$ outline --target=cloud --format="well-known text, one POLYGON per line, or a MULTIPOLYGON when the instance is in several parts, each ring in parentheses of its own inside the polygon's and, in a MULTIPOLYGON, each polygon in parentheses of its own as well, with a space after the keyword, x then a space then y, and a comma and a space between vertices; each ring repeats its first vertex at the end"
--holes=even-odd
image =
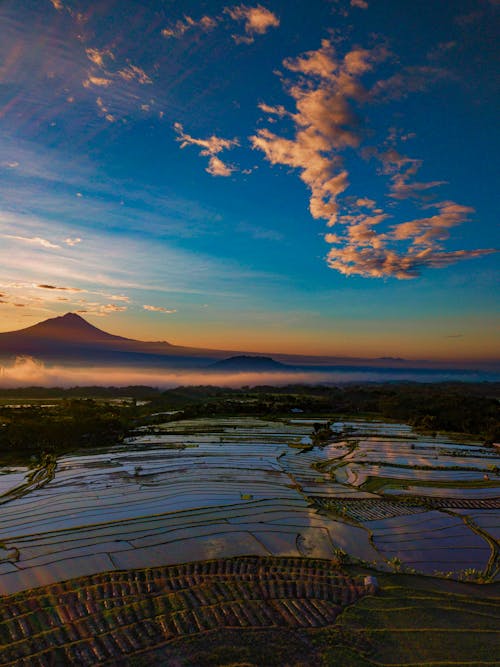
POLYGON ((385 101, 424 90, 430 82, 447 75, 440 69, 428 67, 407 68, 393 76, 366 86, 363 78, 370 73, 372 80, 375 67, 391 55, 383 44, 368 50, 357 46, 340 57, 331 41, 323 40, 320 48, 282 62, 285 68, 297 76, 295 80, 283 80, 287 91, 295 104, 294 111, 261 103, 258 108, 279 118, 292 119, 294 135, 289 139, 266 128, 260 129, 250 138, 253 148, 261 150, 271 164, 295 168, 310 191, 309 208, 312 218, 325 220, 328 227, 335 227, 335 231, 325 235, 325 241, 333 246, 327 254, 327 265, 343 274, 377 277, 415 278, 424 267, 440 268, 459 260, 477 257, 491 253, 493 249, 446 251, 441 244, 450 237, 450 230, 468 220, 474 209, 451 201, 432 203, 435 188, 447 184, 444 180, 416 181, 415 176, 423 164, 421 160, 402 155, 393 145, 399 136, 395 128, 391 128, 383 149, 362 145, 369 134, 366 119, 360 112, 375 101, 385 101), (368 158, 375 158, 380 166, 376 173, 388 180, 387 198, 391 206, 389 214, 369 197, 343 196, 349 185, 349 174, 344 161, 349 151, 366 162, 368 158), (394 203, 403 200, 409 200, 420 209, 437 208, 437 213, 429 216, 416 215, 414 219, 398 223, 393 220, 394 203))
POLYGON ((392 227, 392 235, 395 240, 406 240, 411 239, 412 245, 417 246, 433 247, 436 242, 444 240, 449 237, 449 229, 465 222, 468 218, 470 214, 474 212, 473 208, 460 205, 453 202, 445 202, 432 205, 438 209, 438 213, 432 216, 397 224, 392 227))
POLYGON ((63 0, 50 0, 51 3, 54 8, 58 11, 62 11, 64 7, 62 1, 63 0))
MULTIPOLYGON (((290 115, 295 124, 295 135, 293 139, 283 138, 267 129, 261 129, 250 138, 253 148, 261 150, 271 164, 279 164, 299 169, 301 179, 311 190, 309 211, 315 219, 326 218, 330 227, 336 222, 338 211, 337 197, 349 187, 348 172, 344 167, 340 152, 346 148, 357 148, 361 141, 359 121, 353 106, 353 102, 365 100, 366 91, 359 81, 361 75, 371 70, 375 62, 385 57, 385 51, 381 49, 368 50, 357 48, 347 53, 343 59, 338 58, 332 44, 325 39, 320 48, 293 59, 286 59, 283 64, 288 70, 301 75, 302 79, 288 87, 288 91, 295 102, 296 111, 290 115)), ((286 114, 278 108, 281 116, 286 114)))
POLYGON ((90 88, 91 86, 102 87, 107 87, 111 85, 112 79, 107 77, 97 76, 89 74, 87 78, 83 81, 82 85, 86 88, 90 88))
POLYGON ((352 7, 356 7, 362 9, 368 9, 368 2, 365 0, 350 0, 350 4, 352 7))
POLYGON ((235 169, 225 163, 219 158, 216 156, 212 156, 209 161, 209 164, 205 171, 214 176, 219 176, 226 177, 231 175, 235 169))
POLYGON ((129 306, 121 306, 114 304, 105 304, 91 303, 83 301, 80 303, 85 303, 84 308, 75 311, 79 314, 91 314, 95 316, 104 317, 110 313, 117 312, 123 312, 127 310, 129 306))
POLYGON ((3 234, 4 238, 8 238, 30 244, 40 246, 44 248, 53 249, 59 249, 60 247, 59 245, 55 244, 48 240, 38 236, 34 237, 26 237, 14 235, 4 235, 3 234))
POLYGON ((108 58, 113 61, 115 58, 114 54, 108 49, 86 48, 85 51, 88 58, 92 63, 102 69, 104 69, 105 65, 104 59, 108 58))
POLYGON ((357 275, 380 278, 390 276, 400 279, 408 279, 417 277, 423 268, 442 268, 459 260, 477 258, 495 251, 491 249, 473 250, 445 251, 440 243, 449 237, 451 228, 466 222, 473 209, 453 202, 444 202, 432 205, 439 210, 435 215, 392 225, 383 232, 377 232, 374 227, 390 217, 386 214, 375 216, 352 216, 343 235, 326 235, 325 240, 331 244, 341 246, 330 249, 327 258, 328 265, 345 275, 357 275))
POLYGON ((376 82, 370 91, 370 96, 373 100, 386 102, 392 100, 400 100, 406 98, 409 94, 427 91, 430 86, 446 79, 450 79, 452 76, 448 70, 442 68, 429 66, 414 66, 405 68, 401 71, 386 79, 382 79, 376 82))
POLYGON ((114 304, 107 304, 99 306, 99 311, 104 313, 117 312, 122 312, 126 311, 128 307, 126 306, 121 306, 114 304))
POLYGON ((391 198, 402 200, 411 198, 425 200, 428 198, 428 191, 447 183, 446 181, 438 181, 422 182, 410 180, 418 173, 422 165, 422 161, 402 155, 395 148, 391 148, 386 151, 378 152, 373 150, 373 155, 381 162, 381 173, 389 176, 391 181, 389 190, 391 198))
POLYGON ((104 295, 112 301, 116 301, 129 302, 130 300, 129 296, 123 295, 115 295, 112 294, 108 295, 104 295))
POLYGON ((185 132, 181 123, 175 122, 174 129, 177 134, 177 140, 181 145, 181 149, 189 145, 194 145, 201 148, 200 155, 205 156, 209 156, 209 164, 205 171, 214 176, 229 176, 237 169, 233 166, 227 165, 217 155, 224 150, 228 150, 239 145, 238 139, 225 139, 213 135, 207 139, 197 139, 186 133, 185 132))
POLYGON ((135 81, 141 85, 152 84, 152 80, 146 73, 143 69, 138 66, 130 64, 128 66, 122 69, 117 71, 117 75, 126 81, 135 81))
POLYGON ((15 161, 8 161, 2 163, 2 166, 7 168, 10 169, 15 169, 19 167, 20 166, 19 162, 15 161))
POLYGON ((125 63, 117 63, 117 57, 111 48, 98 48, 89 46, 84 49, 90 66, 82 83, 84 88, 91 90, 95 88, 109 89, 108 96, 112 102, 111 112, 100 96, 95 100, 100 113, 110 123, 116 122, 118 116, 123 114, 124 99, 137 100, 138 96, 123 88, 129 84, 150 85, 154 82, 143 68, 130 62, 127 58, 125 63), (113 92, 113 88, 118 86, 117 92, 113 92), (118 115, 118 108, 122 108, 122 112, 118 115))
POLYGON ((279 18, 272 12, 261 5, 254 7, 249 7, 243 4, 236 6, 223 9, 234 21, 243 21, 244 25, 245 35, 233 35, 233 40, 237 43, 243 43, 250 44, 255 41, 255 35, 263 35, 271 28, 280 26, 279 18))
POLYGON ((328 254, 328 265, 346 276, 356 275, 379 278, 391 276, 400 279, 409 279, 418 277, 423 268, 443 268, 459 260, 477 258, 494 251, 490 250, 467 250, 447 252, 428 249, 405 253, 399 253, 386 247, 377 248, 357 246, 354 244, 330 250, 328 254))
POLYGON ((285 107, 281 105, 273 106, 263 103, 259 103, 258 106, 263 112, 281 117, 283 117, 290 114, 285 108, 285 107))
MULTIPOLYGON (((116 121, 116 117, 108 112, 108 108, 107 107, 104 103, 101 97, 100 96, 96 98, 96 104, 100 111, 104 116, 108 122, 114 122, 116 121)), ((81 193, 77 193, 78 198, 83 196, 81 193)))
POLYGON ((197 20, 195 20, 189 16, 185 15, 183 20, 179 20, 169 27, 165 28, 161 31, 162 36, 166 38, 180 38, 188 31, 194 29, 199 29, 205 32, 213 30, 219 22, 219 18, 210 17, 206 15, 197 20))
MULTIPOLYGON (((270 28, 279 26, 279 19, 273 12, 260 5, 253 7, 240 5, 232 7, 227 7, 222 11, 234 21, 244 23, 245 35, 232 35, 235 43, 253 43, 256 35, 265 34, 270 28)), ((213 30, 224 21, 224 15, 214 16, 203 15, 200 19, 194 19, 188 15, 184 15, 183 19, 177 20, 161 30, 162 36, 167 39, 178 39, 183 37, 186 33, 197 30, 206 33, 213 30)))
POLYGON ((40 289, 53 290, 63 291, 74 292, 84 292, 85 290, 79 288, 69 287, 56 286, 48 284, 37 284, 36 287, 40 289))
POLYGON ((82 242, 82 239, 78 237, 73 238, 69 237, 65 239, 64 238, 64 243, 69 246, 72 247, 82 242))
POLYGON ((143 305, 143 309, 153 312, 161 312, 167 314, 172 314, 177 312, 177 310, 175 309, 168 309, 163 307, 150 305, 143 305))

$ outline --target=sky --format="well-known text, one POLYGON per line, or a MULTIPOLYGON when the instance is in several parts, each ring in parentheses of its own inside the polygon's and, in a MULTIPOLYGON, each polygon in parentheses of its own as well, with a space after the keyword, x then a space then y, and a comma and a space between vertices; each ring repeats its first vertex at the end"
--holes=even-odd
POLYGON ((495 121, 498 104, 498 0, 264 0, 262 4, 192 0, 2 0, 0 8, 0 332, 17 329, 72 311, 111 333, 147 340, 164 340, 181 345, 262 352, 419 359, 481 360, 498 358, 498 240, 496 183, 499 151, 495 121))

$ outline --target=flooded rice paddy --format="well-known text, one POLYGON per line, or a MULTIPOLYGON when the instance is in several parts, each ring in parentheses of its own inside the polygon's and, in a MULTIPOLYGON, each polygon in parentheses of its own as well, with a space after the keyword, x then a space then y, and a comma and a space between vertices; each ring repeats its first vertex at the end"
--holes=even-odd
POLYGON ((333 558, 346 555, 384 569, 400 569, 457 577, 498 579, 500 524, 500 459, 494 449, 441 437, 418 436, 408 425, 377 422, 338 422, 331 425, 331 442, 313 447, 312 435, 315 419, 272 421, 246 418, 178 420, 155 427, 155 433, 140 430, 120 446, 59 457, 52 480, 19 490, 28 471, 22 468, 0 468, 0 593, 9 593, 87 574, 234 556, 259 556, 333 558))

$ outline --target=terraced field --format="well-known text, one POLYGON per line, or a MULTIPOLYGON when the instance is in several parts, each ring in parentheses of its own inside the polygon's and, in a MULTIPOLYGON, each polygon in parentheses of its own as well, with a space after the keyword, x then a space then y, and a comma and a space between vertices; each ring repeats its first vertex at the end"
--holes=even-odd
MULTIPOLYGON (((447 579, 488 582, 499 580, 500 494, 499 459, 495 450, 449 438, 420 436, 405 425, 376 422, 342 422, 331 425, 331 438, 314 447, 312 419, 278 421, 238 418, 193 420, 165 423, 152 434, 141 430, 120 446, 44 460, 37 469, 0 469, 0 665, 180 665, 244 664, 249 665, 442 665, 493 665, 499 644, 499 594, 492 584, 472 589, 472 599, 434 588, 426 594, 391 584, 405 572, 437 575, 445 586, 472 586, 447 579), (377 569, 382 586, 378 595, 363 576, 377 569)), ((420 587, 428 581, 411 574, 420 587)))
POLYGON ((102 574, 40 588, 4 598, 0 614, 0 640, 6 648, 2 651, 0 664, 26 666, 61 664, 92 665, 110 660, 117 656, 132 656, 179 638, 206 632, 218 628, 317 628, 333 624, 342 608, 374 590, 370 587, 338 570, 331 562, 308 559, 246 557, 185 564, 176 566, 102 574))
POLYGON ((273 421, 245 418, 185 420, 161 425, 154 434, 139 431, 123 445, 47 461, 51 474, 29 471, 36 484, 23 483, 22 469, 0 471, 2 483, 0 535, 0 593, 8 594, 84 575, 127 569, 161 566, 189 561, 252 555, 335 559, 339 556, 369 563, 381 570, 399 569, 464 578, 494 580, 499 574, 500 478, 495 471, 500 461, 494 450, 444 437, 429 438, 416 434, 406 425, 377 422, 339 422, 331 425, 332 439, 320 446, 312 446, 313 419, 273 421))
POLYGON ((283 667, 303 667, 307 665, 340 665, 348 667, 438 665, 451 664, 460 667, 498 664, 496 657, 500 649, 500 589, 491 585, 487 589, 415 576, 380 575, 380 590, 365 582, 365 572, 357 568, 342 569, 330 560, 262 557, 238 557, 163 567, 98 574, 5 596, 0 607, 0 666, 5 667, 47 667, 51 665, 122 665, 180 667, 227 665, 283 667))

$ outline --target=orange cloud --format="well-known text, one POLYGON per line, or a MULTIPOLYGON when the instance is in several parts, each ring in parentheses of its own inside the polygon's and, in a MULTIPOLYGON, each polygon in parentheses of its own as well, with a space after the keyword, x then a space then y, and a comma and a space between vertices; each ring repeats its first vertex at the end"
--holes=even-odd
POLYGON ((90 88, 91 86, 102 87, 107 87, 111 85, 112 81, 109 77, 96 76, 89 73, 88 78, 83 81, 82 85, 86 88, 90 88))
POLYGON ((223 151, 239 145, 238 139, 226 139, 213 135, 207 139, 197 139, 186 133, 185 132, 181 123, 175 122, 174 129, 177 134, 177 140, 181 145, 181 149, 189 145, 194 145, 201 148, 200 155, 205 156, 209 156, 209 164, 205 171, 214 176, 222 176, 227 177, 236 170, 234 166, 228 165, 216 156, 223 151))
POLYGON ((189 30, 197 28, 207 32, 214 29, 217 25, 220 19, 211 17, 206 15, 197 20, 195 20, 189 16, 185 15, 183 20, 176 21, 172 26, 165 28, 161 31, 162 36, 166 38, 178 38, 183 36, 189 30))
POLYGON ((177 310, 175 309, 168 309, 163 307, 150 305, 143 305, 143 309, 153 312, 161 312, 167 314, 173 314, 177 312, 177 310))
POLYGON ((284 68, 298 76, 296 82, 285 81, 287 91, 295 104, 294 111, 261 103, 259 109, 274 116, 291 118, 295 125, 293 138, 286 138, 266 128, 259 129, 250 139, 254 149, 261 150, 270 163, 298 169, 300 178, 310 189, 309 207, 312 218, 325 220, 328 227, 336 227, 335 232, 325 234, 325 241, 332 245, 327 257, 327 265, 343 274, 406 279, 416 277, 424 267, 440 268, 458 260, 477 257, 494 251, 490 249, 446 252, 441 245, 449 236, 452 228, 466 221, 474 209, 452 202, 430 203, 434 189, 447 183, 441 180, 417 181, 415 177, 423 161, 403 155, 394 147, 399 135, 395 128, 391 128, 383 150, 361 145, 368 133, 359 111, 368 104, 424 89, 429 82, 445 75, 440 69, 427 67, 407 68, 394 76, 366 87, 363 78, 391 54, 383 45, 370 49, 355 47, 340 57, 331 41, 323 40, 320 48, 284 61, 284 68), (368 197, 342 196, 349 186, 349 173, 344 164, 344 156, 348 150, 365 159, 374 158, 379 162, 378 175, 388 177, 388 197, 392 200, 410 200, 421 209, 432 206, 438 209, 436 214, 390 225, 386 222, 392 217, 368 197))
POLYGON ((272 12, 261 5, 254 7, 249 7, 245 5, 238 6, 225 8, 225 12, 235 21, 243 21, 244 25, 245 35, 232 35, 233 38, 236 43, 244 43, 249 44, 253 43, 255 39, 255 35, 263 35, 271 28, 280 26, 279 18, 272 12))
POLYGON ((92 63, 102 69, 105 67, 104 58, 109 58, 113 61, 115 58, 112 52, 108 49, 104 49, 100 50, 96 48, 86 48, 85 51, 88 58, 92 63))
POLYGON ((142 85, 148 84, 152 84, 152 80, 146 73, 143 69, 138 66, 130 64, 128 66, 118 71, 117 73, 120 77, 126 81, 135 81, 142 85))
MULTIPOLYGON (((300 169, 300 179, 310 188, 310 213, 315 218, 326 218, 330 227, 336 222, 338 213, 337 197, 349 187, 348 174, 339 152, 346 148, 357 148, 361 141, 359 121, 353 107, 353 101, 359 102, 365 100, 368 93, 359 80, 362 74, 371 70, 376 62, 386 57, 386 51, 381 48, 370 50, 356 48, 346 54, 343 59, 338 58, 334 48, 328 40, 323 40, 321 48, 293 59, 285 59, 284 67, 306 78, 289 87, 288 91, 295 102, 297 112, 289 114, 295 122, 296 132, 294 139, 285 139, 265 129, 261 129, 250 138, 253 147, 263 151, 270 164, 280 164, 300 169)), ((264 110, 270 111, 275 108, 264 105, 264 110)), ((283 116, 286 112, 280 110, 279 115, 283 116)))

